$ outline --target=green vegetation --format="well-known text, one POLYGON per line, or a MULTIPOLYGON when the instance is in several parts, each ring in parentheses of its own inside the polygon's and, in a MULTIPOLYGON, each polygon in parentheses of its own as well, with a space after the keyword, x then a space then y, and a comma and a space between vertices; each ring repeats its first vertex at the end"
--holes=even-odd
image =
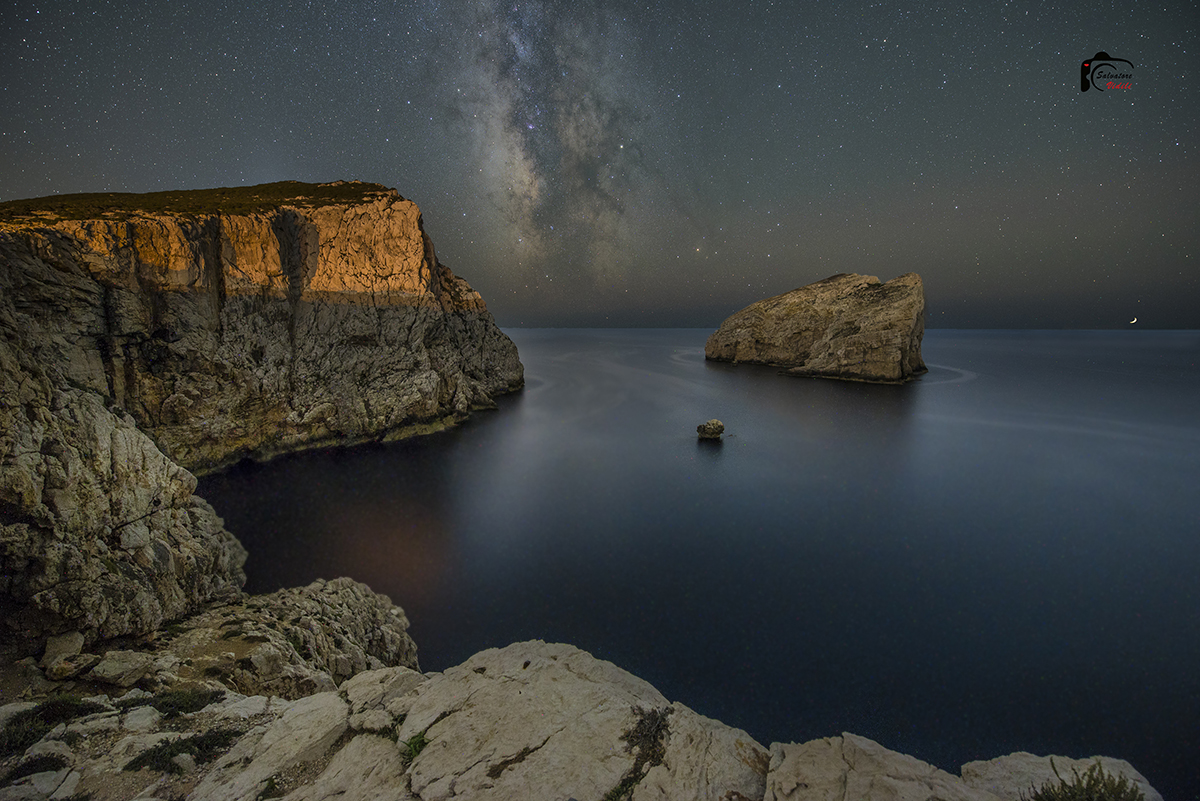
POLYGON ((270 799, 282 797, 286 794, 282 785, 278 782, 276 776, 270 776, 257 797, 257 801, 266 801, 266 799, 270 799))
POLYGON ((25 222, 50 222, 60 220, 109 219, 123 220, 140 213, 164 213, 190 215, 221 214, 230 215, 269 211, 282 205, 309 207, 361 202, 391 190, 379 184, 355 182, 337 182, 330 184, 314 184, 290 181, 253 186, 144 193, 92 193, 61 195, 11 201, 0 203, 0 223, 25 222))
POLYGON ((197 712, 214 703, 221 701, 225 696, 225 691, 204 689, 180 689, 166 691, 150 697, 126 699, 116 702, 119 709, 128 709, 150 705, 169 719, 185 713, 197 712))
POLYGON ((1119 777, 1105 773, 1099 761, 1091 765, 1085 773, 1081 776, 1077 769, 1073 769, 1074 779, 1070 782, 1063 779, 1051 759, 1051 765, 1058 782, 1049 781, 1030 795, 1020 794, 1021 801, 1144 801, 1144 794, 1125 776, 1119 777))
POLYGON ((49 772, 61 770, 69 765, 68 760, 58 755, 41 755, 24 761, 11 770, 0 782, 0 786, 7 786, 20 779, 41 772, 49 772))
POLYGON ((416 758, 429 742, 424 731, 418 733, 402 743, 408 750, 410 761, 416 758))
POLYGON ((67 696, 48 699, 37 706, 14 715, 8 720, 0 734, 0 757, 23 751, 41 739, 53 728, 60 723, 65 723, 79 717, 99 712, 108 711, 106 707, 98 703, 67 696))
POLYGON ((242 735, 235 729, 216 729, 205 733, 160 744, 144 752, 125 765, 124 770, 133 771, 148 768, 161 772, 182 773, 183 769, 171 760, 178 755, 186 753, 191 755, 197 764, 207 763, 224 751, 242 735))

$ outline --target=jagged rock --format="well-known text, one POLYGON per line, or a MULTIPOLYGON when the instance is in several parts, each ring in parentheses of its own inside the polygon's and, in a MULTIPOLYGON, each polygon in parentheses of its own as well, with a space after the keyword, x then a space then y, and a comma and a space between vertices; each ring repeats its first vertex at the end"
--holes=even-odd
POLYGON ((206 503, 194 496, 195 472, 308 447, 396 438, 449 425, 522 383, 524 373, 513 344, 495 325, 480 296, 437 260, 415 205, 383 187, 364 185, 361 202, 306 204, 303 197, 265 211, 236 215, 125 212, 106 218, 0 224, 0 610, 10 634, 33 654, 40 638, 73 629, 87 641, 150 632, 209 603, 231 600, 241 593, 245 552, 206 503))
POLYGON ((1082 775, 1098 760, 1106 774, 1124 776, 1142 792, 1146 801, 1162 801, 1162 797, 1132 765, 1124 760, 1095 756, 1084 759, 1075 759, 1059 756, 1039 756, 1026 752, 1018 752, 990 760, 970 762, 962 766, 963 782, 969 786, 990 792, 1008 801, 1016 801, 1023 795, 1028 796, 1048 782, 1058 783, 1059 777, 1069 782, 1074 780, 1074 770, 1082 775))
POLYGON ((719 440, 724 431, 724 424, 715 418, 697 426, 698 439, 719 440))
POLYGON ((61 660, 73 657, 80 654, 85 639, 82 633, 76 631, 48 638, 40 665, 44 668, 49 668, 61 660))
POLYGON ((986 791, 969 787, 959 778, 912 757, 888 750, 874 741, 845 732, 842 736, 819 739, 800 744, 772 744, 770 766, 764 801, 824 801, 835 798, 854 799, 858 801, 1001 801, 998 797, 986 791))
POLYGON ((219 759, 189 797, 193 801, 234 801, 238 799, 259 800, 278 780, 281 773, 321 759, 347 728, 348 708, 337 692, 313 695, 297 701, 272 725, 257 727, 239 740, 229 752, 219 759))
POLYGON ((45 670, 46 677, 52 681, 62 681, 78 675, 88 670, 97 664, 101 658, 96 654, 84 653, 68 658, 60 659, 45 670))
POLYGON ((400 801, 414 801, 414 797, 405 791, 407 783, 405 775, 408 763, 402 748, 389 739, 365 733, 355 737, 333 757, 324 771, 310 784, 300 786, 286 796, 286 801, 375 801, 384 798, 400 801))
POLYGON ((240 602, 213 607, 200 614, 179 622, 170 634, 162 633, 157 643, 160 652, 175 657, 177 663, 170 673, 158 675, 159 684, 167 686, 213 680, 244 694, 272 695, 292 699, 334 690, 338 684, 363 671, 395 666, 414 670, 418 668, 416 646, 407 632, 409 622, 402 609, 360 583, 344 577, 330 581, 319 580, 303 588, 289 588, 267 595, 249 597, 240 602))
POLYGON ((924 329, 924 289, 919 275, 909 273, 882 284, 877 277, 845 273, 754 303, 726 319, 705 345, 706 359, 757 363, 790 367, 786 374, 899 384, 927 371, 920 352, 924 329))
POLYGON ((142 706, 134 709, 127 713, 122 721, 121 726, 125 731, 142 732, 152 731, 157 726, 163 714, 151 706, 142 706))
POLYGON ((402 698, 427 678, 415 670, 403 667, 396 667, 364 672, 345 682, 339 689, 350 705, 350 726, 356 730, 375 731, 383 730, 393 725, 393 715, 387 711, 387 705, 395 699, 402 698))
POLYGON ((131 687, 150 671, 154 663, 154 656, 142 652, 122 650, 114 650, 106 653, 88 675, 89 679, 122 687, 131 687))
POLYGON ((767 751, 745 733, 701 717, 685 707, 671 704, 647 682, 571 646, 533 641, 485 651, 417 687, 397 736, 402 743, 422 733, 428 742, 412 761, 409 774, 412 795, 425 800, 445 797, 450 791, 480 799, 536 798, 552 787, 556 797, 601 798, 621 786, 634 792, 633 798, 661 798, 658 789, 671 784, 670 798, 761 797, 767 751))
MULTIPOLYGON (((75 388, 55 388, 67 379, 29 344, 13 342, 11 293, 0 285, 0 576, 0 611, 10 638, 29 640, 34 647, 40 635, 68 628, 83 632, 88 640, 152 631, 168 619, 178 617, 208 601, 236 597, 244 580, 245 552, 205 501, 193 495, 196 478, 169 460, 129 417, 108 409, 100 394, 75 388), (131 525, 141 533, 134 539, 127 536, 131 525)), ((10 275, 0 262, 0 284, 10 275)))
MULTIPOLYGON (((33 756, 60 757, 67 777, 39 777, 46 787, 61 779, 57 793, 110 801, 138 798, 244 801, 281 797, 291 801, 432 801, 453 797, 469 799, 593 799, 751 801, 854 799, 858 801, 1015 801, 1049 760, 1023 753, 963 766, 965 780, 851 734, 764 749, 748 735, 669 701, 643 680, 572 647, 534 641, 486 651, 445 672, 422 675, 401 667, 365 671, 342 683, 339 690, 292 701, 230 693, 200 709, 167 719, 146 713, 141 719, 148 731, 127 735, 120 730, 117 710, 87 715, 60 725, 21 755, 0 759, 0 775, 33 756), (122 770, 130 762, 167 743, 190 756, 133 772, 122 770), (229 736, 227 749, 216 755, 185 747, 199 735, 229 736), (355 726, 355 717, 378 725, 355 726)), ((1150 801, 1162 800, 1127 763, 1104 759, 1105 766, 1136 778, 1150 801)), ((0 706, 0 722, 31 704, 0 706)), ((1054 758, 1061 772, 1088 762, 1054 758)), ((105 695, 89 698, 109 710, 115 706, 105 695)), ((155 700, 135 689, 122 698, 155 700)), ((46 801, 47 793, 12 796, 46 801)))

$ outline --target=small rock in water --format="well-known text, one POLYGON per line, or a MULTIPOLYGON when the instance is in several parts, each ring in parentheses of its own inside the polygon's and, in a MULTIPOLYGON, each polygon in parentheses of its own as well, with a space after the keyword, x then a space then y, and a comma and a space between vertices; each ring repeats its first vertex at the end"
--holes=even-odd
POLYGON ((716 419, 712 419, 697 426, 697 432, 700 439, 708 439, 719 440, 724 430, 724 426, 722 422, 716 419))

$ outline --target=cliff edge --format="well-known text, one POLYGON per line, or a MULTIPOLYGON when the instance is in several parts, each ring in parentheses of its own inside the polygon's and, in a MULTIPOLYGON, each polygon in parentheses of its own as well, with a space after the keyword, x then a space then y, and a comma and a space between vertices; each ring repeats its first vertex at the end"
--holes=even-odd
POLYGON ((14 636, 33 639, 76 629, 90 640, 145 633, 209 603, 239 596, 245 552, 205 501, 194 495, 194 474, 303 448, 399 438, 452 425, 524 382, 516 347, 496 326, 481 297, 437 260, 416 205, 379 184, 287 184, 236 189, 142 195, 70 196, 0 204, 0 610, 14 636))

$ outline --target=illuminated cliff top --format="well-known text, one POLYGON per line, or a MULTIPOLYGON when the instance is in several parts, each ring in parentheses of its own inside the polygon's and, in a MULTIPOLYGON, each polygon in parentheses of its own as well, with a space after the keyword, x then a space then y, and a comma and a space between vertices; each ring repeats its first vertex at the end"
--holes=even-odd
POLYGON ((379 184, 341 181, 319 184, 288 181, 249 186, 139 193, 89 193, 54 195, 38 198, 0 202, 0 222, 9 223, 50 222, 69 219, 123 219, 138 213, 196 214, 246 214, 270 210, 281 206, 314 207, 372 201, 396 191, 379 184))

